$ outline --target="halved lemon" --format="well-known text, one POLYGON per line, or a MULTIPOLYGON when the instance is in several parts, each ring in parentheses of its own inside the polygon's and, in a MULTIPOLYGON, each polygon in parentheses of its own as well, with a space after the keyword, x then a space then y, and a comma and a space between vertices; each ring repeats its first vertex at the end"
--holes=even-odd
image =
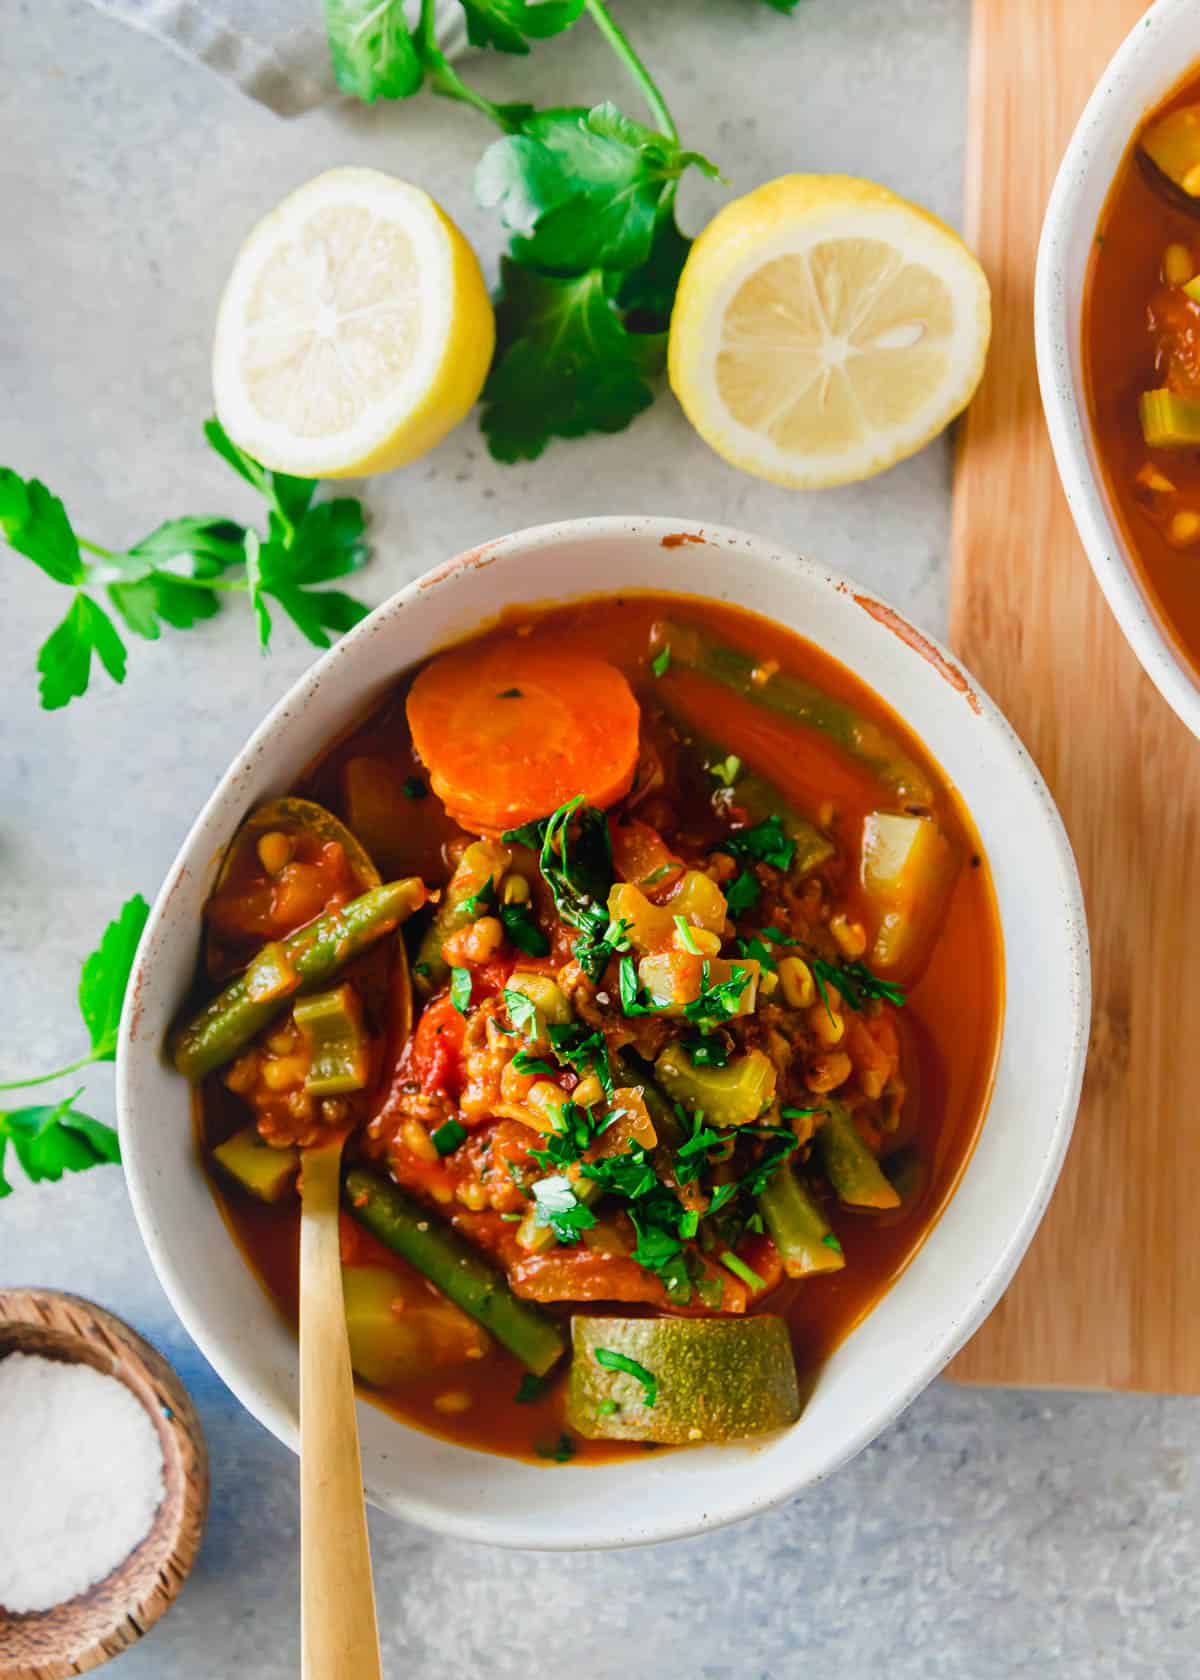
POLYGON ((721 210, 693 245, 682 275, 670 326, 669 371, 672 388, 699 434, 728 462, 776 483, 815 489, 865 478, 917 451, 967 405, 981 377, 990 335, 990 293, 982 267, 957 235, 932 215, 875 184, 847 177, 793 175, 777 179, 721 210))
POLYGON ((477 259, 459 229, 421 189, 372 169, 339 168, 320 175, 285 198, 250 234, 239 253, 219 306, 213 360, 214 393, 218 416, 233 440, 274 470, 310 477, 358 476, 394 468, 426 452, 466 415, 480 394, 494 347, 494 315, 477 259))

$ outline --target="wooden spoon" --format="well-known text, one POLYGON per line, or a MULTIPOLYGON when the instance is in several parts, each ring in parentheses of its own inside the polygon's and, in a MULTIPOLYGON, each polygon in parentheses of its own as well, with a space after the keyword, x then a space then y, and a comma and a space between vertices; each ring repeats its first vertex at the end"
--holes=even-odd
POLYGON ((299 1321, 300 1369, 302 1680, 381 1680, 381 1662, 353 1384, 343 1298, 339 1230, 340 1167, 344 1135, 302 1152, 299 1321))

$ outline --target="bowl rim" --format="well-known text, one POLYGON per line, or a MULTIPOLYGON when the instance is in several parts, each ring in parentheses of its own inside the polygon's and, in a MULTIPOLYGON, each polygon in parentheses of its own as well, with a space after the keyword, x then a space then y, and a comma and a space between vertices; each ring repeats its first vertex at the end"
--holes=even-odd
MULTIPOLYGON (((1081 1090, 1089 1036, 1091 983, 1087 922, 1082 890, 1068 835, 1045 781, 1010 723, 949 650, 884 600, 840 574, 770 540, 706 521, 659 516, 607 515, 530 526, 462 552, 404 585, 296 679, 236 754, 189 830, 152 906, 134 967, 120 1024, 116 1071, 118 1116, 125 1140, 136 1065, 153 1051, 134 1036, 144 972, 174 891, 192 869, 208 863, 204 837, 211 815, 228 800, 243 775, 316 685, 365 645, 374 627, 432 588, 466 577, 477 567, 519 561, 542 548, 593 538, 637 536, 662 545, 692 541, 738 549, 756 565, 782 566, 856 602, 958 690, 1009 765, 1028 785, 1046 815, 1046 835, 1061 897, 1062 937, 1070 955, 1067 1006, 1071 1034, 1053 1113, 1047 1116, 1041 1172, 1027 1193, 1025 1207, 987 1271, 976 1283, 969 1310, 946 1321, 905 1385, 888 1398, 817 1472, 784 1477, 766 1495, 740 1493, 734 1484, 721 1506, 662 1520, 618 1540, 556 1535, 532 1542, 525 1530, 491 1517, 471 1520, 408 1488, 402 1494, 373 1488, 368 1472, 367 1494, 381 1509, 455 1538, 529 1549, 584 1550, 656 1543, 703 1533, 774 1507, 841 1468, 913 1401, 969 1338, 995 1305, 1017 1269, 1045 1212, 1069 1145, 1081 1090)), ((240 1402, 284 1444, 298 1451, 297 1431, 275 1395, 241 1374, 239 1357, 191 1306, 187 1279, 159 1247, 152 1210, 154 1190, 135 1149, 126 1152, 126 1172, 134 1213, 157 1276, 182 1324, 240 1402)), ((932 741, 924 741, 937 762, 939 756, 932 741)), ((960 1192, 960 1179, 946 1207, 960 1192)))
MULTIPOLYGON (((1126 110, 1126 82, 1158 48, 1161 32, 1195 20, 1194 0, 1158 0, 1123 40, 1092 93, 1071 136, 1050 193, 1038 246, 1034 294, 1035 351, 1041 396, 1060 481, 1094 575, 1122 631, 1147 675, 1171 708, 1192 732, 1200 737, 1200 676, 1176 645, 1141 580, 1128 541, 1110 507, 1108 492, 1090 451, 1091 429, 1081 377, 1075 377, 1081 322, 1070 304, 1069 261, 1084 236, 1089 247, 1095 231, 1094 217, 1081 229, 1085 198, 1091 186, 1092 155, 1118 131, 1124 150, 1139 120, 1126 110)), ((1159 98, 1180 82, 1178 65, 1165 72, 1159 98)), ((1147 105, 1139 100, 1139 115, 1147 105)))

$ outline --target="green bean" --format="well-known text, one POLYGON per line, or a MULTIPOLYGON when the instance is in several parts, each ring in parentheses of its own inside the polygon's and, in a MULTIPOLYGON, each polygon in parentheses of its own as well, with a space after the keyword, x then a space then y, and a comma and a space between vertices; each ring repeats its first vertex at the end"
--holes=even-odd
POLYGON ((759 664, 754 656, 719 642, 700 629, 666 621, 655 626, 654 643, 670 647, 672 665, 691 669, 752 702, 823 734, 865 765, 885 784, 909 800, 924 804, 931 803, 935 794, 927 775, 913 762, 895 739, 845 702, 788 673, 774 672, 756 681, 759 664))
POLYGON ((758 1209, 779 1252, 787 1275, 796 1278, 841 1270, 845 1264, 844 1254, 816 1205, 787 1164, 777 1170, 757 1198, 758 1209))
MULTIPOLYGON (((751 824, 756 824, 773 815, 778 816, 785 832, 795 843, 794 870, 800 874, 807 873, 829 859, 835 852, 835 844, 808 819, 795 810, 774 782, 738 762, 739 769, 726 788, 715 790, 719 796, 727 795, 730 803, 744 810, 751 824)), ((727 764, 733 756, 727 748, 695 730, 686 713, 661 692, 660 697, 666 711, 684 731, 688 748, 704 769, 727 764)))
POLYGON ((269 954, 271 971, 278 974, 281 960, 292 969, 291 984, 284 987, 272 982, 269 995, 263 995, 255 960, 173 1036, 171 1051, 175 1068, 194 1082, 236 1057, 267 1024, 286 1007, 293 996, 317 989, 332 979, 373 942, 393 930, 425 901, 425 888, 419 878, 413 877, 377 887, 338 909, 332 909, 278 943, 263 948, 269 954))
POLYGON ((511 850, 495 842, 478 840, 467 847, 443 893, 442 899, 421 939, 413 969, 416 987, 427 996, 447 980, 449 967, 442 955, 442 946, 450 935, 484 912, 468 906, 476 896, 487 891, 489 884, 495 890, 511 860, 511 850))
POLYGON ((347 1172, 344 1187, 345 1206, 352 1217, 422 1274, 462 1310, 478 1321, 534 1373, 543 1376, 564 1354, 567 1340, 557 1321, 534 1304, 516 1298, 501 1275, 452 1229, 390 1182, 360 1167, 347 1172))
POLYGON ((835 1099, 826 1097, 825 1105, 827 1119, 816 1131, 816 1142, 826 1174, 841 1200, 853 1206, 886 1209, 900 1206, 900 1197, 881 1169, 875 1157, 863 1141, 846 1109, 835 1099))

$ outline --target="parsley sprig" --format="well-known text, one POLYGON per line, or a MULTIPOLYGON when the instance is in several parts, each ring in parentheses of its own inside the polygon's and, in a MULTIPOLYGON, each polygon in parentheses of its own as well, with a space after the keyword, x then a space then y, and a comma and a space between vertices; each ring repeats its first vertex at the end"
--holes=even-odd
MULTIPOLYGON (((326 23, 335 74, 342 91, 364 100, 409 98, 423 86, 468 105, 501 131, 479 163, 474 184, 480 204, 496 210, 511 243, 501 265, 496 352, 483 397, 482 427, 493 457, 506 462, 537 458, 552 438, 621 430, 654 400, 652 382, 664 369, 667 325, 689 244, 675 220, 678 181, 690 169, 715 177, 717 167, 698 151, 684 148, 661 88, 602 0, 461 0, 472 45, 526 56, 533 42, 561 34, 587 14, 644 100, 651 123, 636 122, 607 100, 591 105, 535 110, 530 104, 497 104, 467 83, 438 47, 434 0, 422 0, 418 23, 408 28, 402 0, 325 0, 326 23)), ((777 11, 790 12, 798 0, 767 0, 777 11)))
MULTIPOLYGON (((106 928, 97 947, 82 964, 77 1001, 90 1042, 88 1051, 64 1066, 47 1073, 0 1083, 0 1091, 31 1088, 59 1080, 88 1066, 114 1060, 122 1006, 137 948, 148 914, 148 905, 141 895, 134 895, 106 928)), ((79 1088, 56 1104, 32 1106, 0 1113, 0 1199, 13 1190, 2 1170, 9 1143, 30 1181, 59 1180, 64 1171, 77 1171, 121 1160, 114 1129, 75 1108, 79 1088)))
POLYGON ((629 948, 626 922, 613 923, 607 912, 607 897, 614 878, 610 837, 605 812, 586 805, 582 794, 565 802, 547 818, 504 832, 505 843, 525 845, 539 852, 539 870, 550 888, 559 917, 582 933, 573 954, 593 983, 599 979, 613 954, 629 948))
POLYGON ((72 594, 70 606, 37 655, 41 707, 58 710, 88 692, 94 656, 116 684, 125 681, 128 651, 120 629, 147 640, 158 640, 164 625, 181 631, 216 616, 226 594, 247 594, 254 609, 261 646, 268 646, 272 628, 271 603, 283 609, 309 641, 322 648, 364 616, 368 608, 341 590, 316 588, 360 569, 368 559, 363 508, 356 499, 341 497, 313 504, 318 482, 271 472, 235 445, 214 418, 203 427, 208 444, 266 500, 266 533, 220 516, 190 516, 168 520, 124 550, 109 549, 77 534, 61 500, 38 479, 25 479, 8 467, 0 467, 0 537, 72 594))

